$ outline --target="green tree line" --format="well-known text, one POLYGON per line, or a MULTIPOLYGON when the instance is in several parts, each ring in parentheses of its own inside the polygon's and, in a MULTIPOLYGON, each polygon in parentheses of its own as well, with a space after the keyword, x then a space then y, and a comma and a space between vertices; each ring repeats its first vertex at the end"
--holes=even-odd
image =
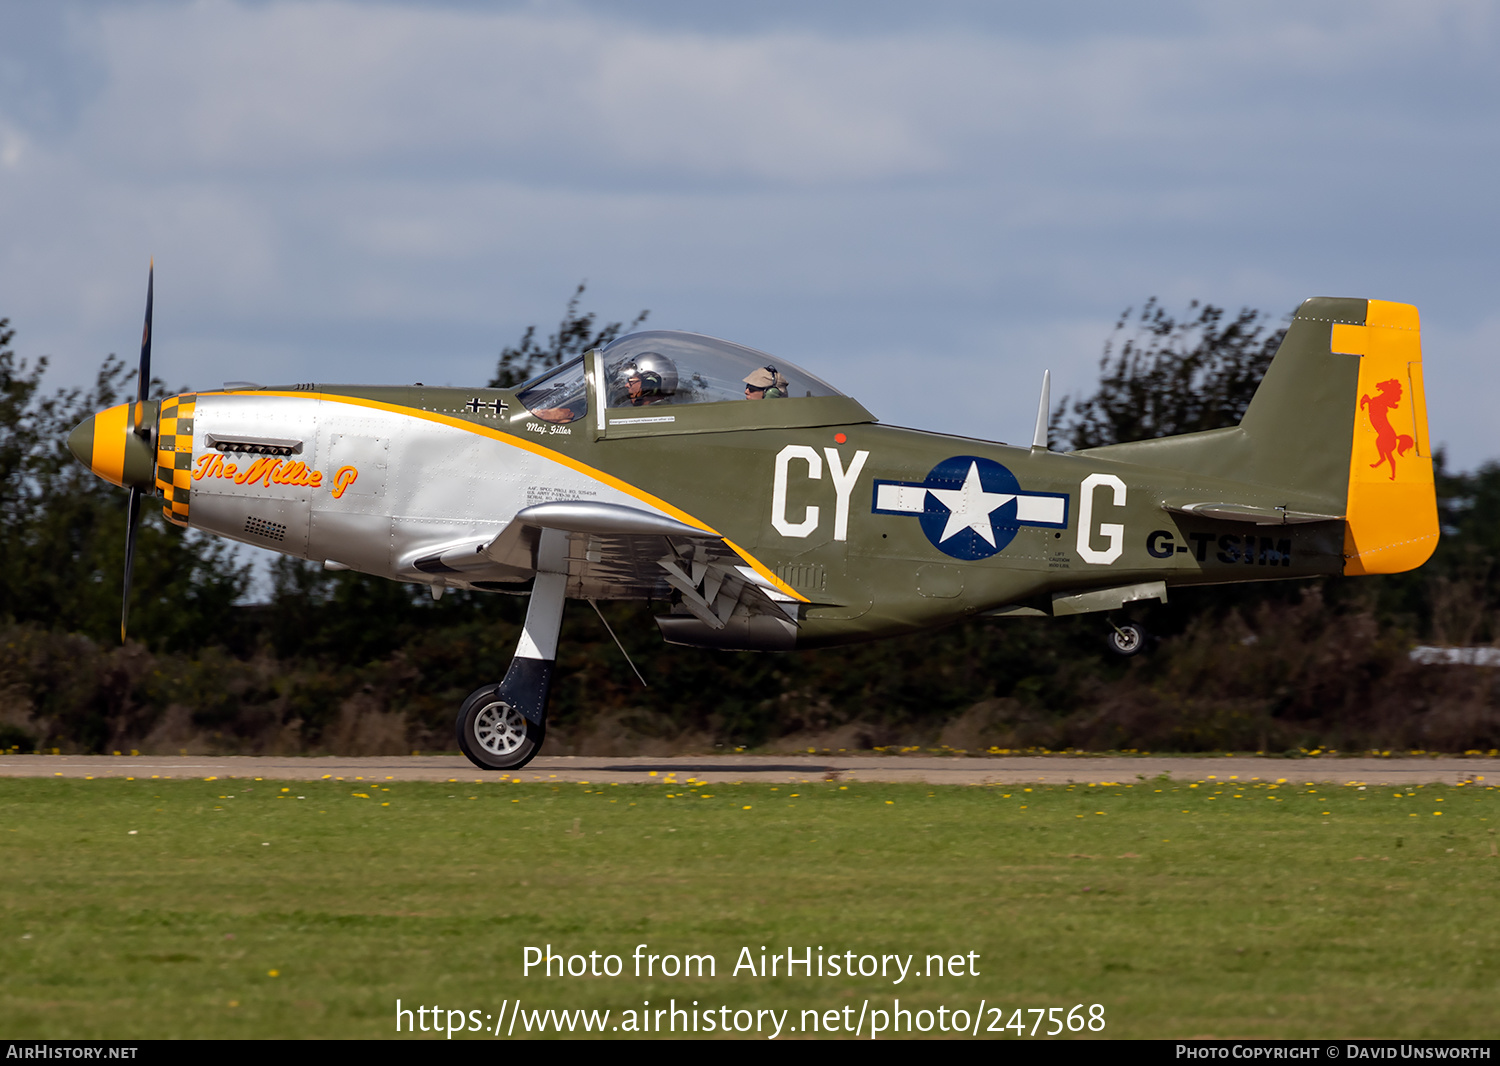
MULTIPOLYGON (((570 609, 565 620, 549 751, 756 745, 863 747, 1231 749, 1282 750, 1313 746, 1490 749, 1500 743, 1494 687, 1486 670, 1414 667, 1404 653, 1415 639, 1464 644, 1497 640, 1500 602, 1500 465, 1452 474, 1438 459, 1442 539, 1433 560, 1410 575, 1175 591, 1170 605, 1141 606, 1139 616, 1162 640, 1154 654, 1125 662, 1106 655, 1095 617, 1029 622, 986 620, 864 647, 778 654, 708 652, 663 645, 644 604, 605 605, 606 615, 651 685, 643 690, 592 611, 570 609)), ((164 523, 157 508, 145 507, 133 586, 131 644, 117 644, 126 496, 74 462, 64 440, 74 424, 132 392, 131 370, 110 355, 90 388, 45 390, 46 361, 18 358, 9 321, 0 324, 0 748, 30 749, 376 753, 451 749, 451 718, 469 689, 504 674, 526 603, 508 595, 452 592, 435 603, 425 590, 283 557, 274 564, 268 602, 244 605, 250 574, 223 542, 164 523)), ((1054 440, 1078 448, 1237 423, 1285 330, 1268 314, 1193 304, 1179 317, 1154 300, 1122 316, 1104 346, 1097 389, 1064 401, 1053 420, 1054 440)), ((581 285, 545 343, 533 328, 499 353, 491 385, 513 385, 635 327, 581 312, 581 285)))

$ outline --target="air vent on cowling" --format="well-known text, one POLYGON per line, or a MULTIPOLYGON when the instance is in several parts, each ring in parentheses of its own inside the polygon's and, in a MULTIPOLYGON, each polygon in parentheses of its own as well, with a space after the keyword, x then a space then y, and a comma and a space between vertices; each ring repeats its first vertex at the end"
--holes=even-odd
POLYGON ((205 446, 223 453, 243 453, 267 455, 287 455, 300 454, 303 450, 302 440, 216 434, 205 434, 205 446))
POLYGON ((270 540, 284 541, 287 529, 287 525, 275 523, 251 516, 247 518, 244 529, 247 534, 270 540))

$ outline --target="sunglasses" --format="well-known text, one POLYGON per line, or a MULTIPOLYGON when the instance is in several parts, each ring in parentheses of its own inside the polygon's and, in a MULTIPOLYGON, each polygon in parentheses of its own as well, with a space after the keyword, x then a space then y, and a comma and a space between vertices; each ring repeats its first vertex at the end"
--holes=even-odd
POLYGON ((746 383, 745 386, 745 391, 757 391, 764 392, 769 386, 756 386, 746 383))

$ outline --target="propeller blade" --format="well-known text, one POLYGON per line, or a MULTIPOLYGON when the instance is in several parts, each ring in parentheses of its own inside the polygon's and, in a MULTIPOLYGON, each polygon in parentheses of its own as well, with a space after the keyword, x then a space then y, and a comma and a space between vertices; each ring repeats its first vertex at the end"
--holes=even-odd
POLYGON ((126 550, 125 557, 121 624, 121 633, 122 645, 126 639, 130 601, 130 592, 141 498, 143 494, 140 489, 131 487, 128 506, 126 550))
MULTIPOLYGON (((133 429, 138 434, 146 435, 150 430, 143 430, 144 404, 148 396, 150 384, 150 364, 154 291, 154 256, 148 269, 148 290, 142 338, 133 429)), ((131 584, 142 490, 132 486, 129 494, 121 621, 121 639, 123 645, 127 636, 131 584)))
POLYGON ((140 355, 137 392, 137 405, 134 416, 134 428, 137 433, 141 431, 143 418, 142 405, 148 397, 150 382, 150 366, 154 285, 154 257, 148 271, 148 291, 140 355))

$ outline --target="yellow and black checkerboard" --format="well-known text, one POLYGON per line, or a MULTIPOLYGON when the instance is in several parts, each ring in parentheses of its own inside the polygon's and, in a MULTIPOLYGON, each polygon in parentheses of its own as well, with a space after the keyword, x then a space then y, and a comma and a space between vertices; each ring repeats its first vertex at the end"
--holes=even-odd
POLYGON ((193 425, 196 394, 186 393, 164 399, 161 404, 158 425, 156 487, 167 502, 163 509, 164 518, 184 528, 188 522, 193 454, 193 425))

